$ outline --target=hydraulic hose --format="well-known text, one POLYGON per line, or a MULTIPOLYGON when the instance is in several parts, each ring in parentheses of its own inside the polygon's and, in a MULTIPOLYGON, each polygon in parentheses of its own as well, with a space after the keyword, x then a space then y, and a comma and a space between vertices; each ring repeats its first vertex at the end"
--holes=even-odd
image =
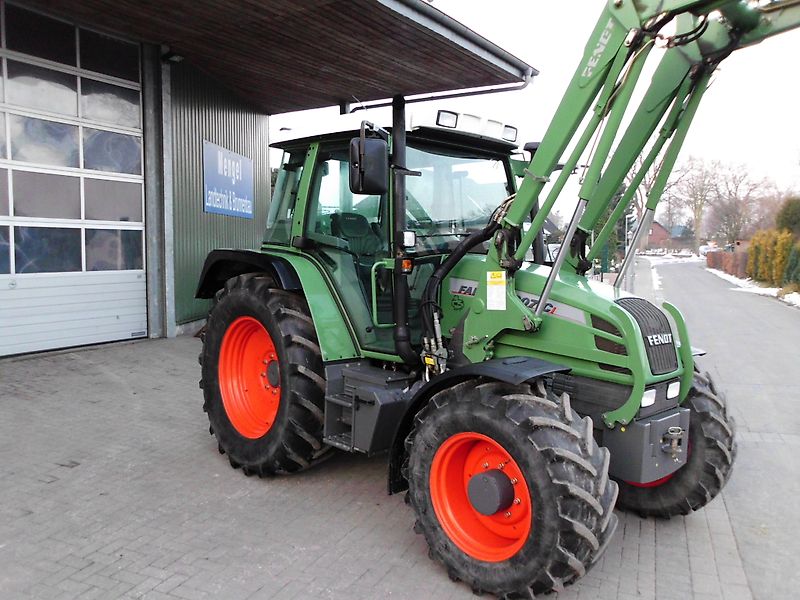
POLYGON ((462 241, 458 245, 445 261, 439 265, 427 282, 422 298, 422 317, 425 336, 432 338, 435 337, 433 321, 433 313, 438 307, 436 299, 442 282, 461 259, 474 247, 491 239, 501 226, 498 222, 492 221, 483 229, 472 233, 462 241))

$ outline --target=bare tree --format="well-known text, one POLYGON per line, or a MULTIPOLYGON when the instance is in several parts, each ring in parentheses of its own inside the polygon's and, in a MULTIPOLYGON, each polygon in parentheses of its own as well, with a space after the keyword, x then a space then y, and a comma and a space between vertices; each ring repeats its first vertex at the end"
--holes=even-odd
POLYGON ((749 228, 744 232, 744 237, 750 237, 755 231, 773 228, 776 226, 776 217, 783 203, 789 198, 799 196, 798 191, 790 189, 782 189, 773 182, 766 182, 754 207, 754 213, 749 228))
MULTIPOLYGON (((641 222, 648 199, 652 191, 657 176, 660 169, 660 164, 657 160, 655 168, 652 168, 645 173, 641 183, 635 191, 632 202, 637 220, 637 223, 641 222)), ((662 193, 662 202, 667 200, 671 193, 672 188, 679 184, 684 176, 684 172, 680 170, 676 170, 669 179, 662 193)), ((644 159, 643 153, 637 157, 631 170, 626 177, 626 185, 630 185, 633 180, 643 167, 644 159)))
POLYGON ((704 214, 707 209, 715 200, 717 191, 716 186, 716 173, 721 169, 718 162, 707 163, 700 159, 691 156, 676 172, 676 183, 674 187, 674 193, 680 205, 686 208, 690 212, 693 224, 694 234, 694 251, 698 250, 703 233, 704 214))
POLYGON ((686 219, 686 213, 685 208, 681 201, 680 197, 672 191, 663 195, 660 205, 660 223, 671 231, 676 226, 685 223, 686 219))
POLYGON ((766 181, 751 178, 744 165, 728 166, 717 165, 716 180, 714 187, 715 197, 709 218, 708 229, 712 236, 717 237, 730 244, 743 237, 751 225, 756 215, 758 205, 766 187, 766 181))

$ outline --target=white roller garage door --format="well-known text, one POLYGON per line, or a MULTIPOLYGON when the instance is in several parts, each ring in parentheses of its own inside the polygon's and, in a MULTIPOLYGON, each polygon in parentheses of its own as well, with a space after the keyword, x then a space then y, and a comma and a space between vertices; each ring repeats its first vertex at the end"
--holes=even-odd
POLYGON ((83 29, 3 2, 2 68, 0 116, 0 356, 143 336, 147 336, 146 289, 144 270, 144 225, 140 70, 138 46, 83 29))

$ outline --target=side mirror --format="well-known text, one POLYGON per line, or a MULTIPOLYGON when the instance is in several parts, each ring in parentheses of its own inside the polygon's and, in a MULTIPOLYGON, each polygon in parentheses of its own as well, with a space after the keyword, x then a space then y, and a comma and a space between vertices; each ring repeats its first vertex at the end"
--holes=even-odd
POLYGON ((357 194, 381 195, 387 192, 388 188, 389 155, 387 141, 379 137, 366 137, 366 122, 362 124, 360 137, 351 139, 349 150, 349 159, 350 163, 349 180, 350 191, 357 194))

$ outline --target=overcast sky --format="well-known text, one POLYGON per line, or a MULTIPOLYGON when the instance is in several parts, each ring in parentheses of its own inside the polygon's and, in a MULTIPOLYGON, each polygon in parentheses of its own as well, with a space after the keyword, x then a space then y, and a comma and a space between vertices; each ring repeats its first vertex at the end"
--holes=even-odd
MULTIPOLYGON (((800 55, 800 29, 771 38, 756 46, 738 51, 723 62, 698 111, 683 148, 681 160, 691 155, 742 165, 755 176, 772 178, 780 187, 800 189, 800 71, 796 63, 800 55)), ((522 91, 480 96, 436 103, 440 107, 445 106, 503 120, 519 127, 521 142, 540 140, 582 55, 585 44, 599 16, 604 3, 598 0, 493 0, 489 2, 466 0, 434 0, 433 5, 539 70, 540 74, 528 88, 522 91)), ((324 109, 275 116, 270 119, 271 141, 309 133, 316 128, 337 129, 338 109, 324 109), (292 128, 292 132, 279 132, 284 127, 292 128)), ((370 119, 390 121, 387 112, 371 111, 370 119)), ((565 200, 558 205, 563 214, 572 211, 565 200)), ((659 50, 651 53, 650 62, 655 64, 659 50)), ((575 197, 574 191, 567 189, 564 195, 575 197)), ((648 82, 650 77, 643 77, 641 84, 648 82)), ((356 119, 365 118, 361 112, 356 119)))

